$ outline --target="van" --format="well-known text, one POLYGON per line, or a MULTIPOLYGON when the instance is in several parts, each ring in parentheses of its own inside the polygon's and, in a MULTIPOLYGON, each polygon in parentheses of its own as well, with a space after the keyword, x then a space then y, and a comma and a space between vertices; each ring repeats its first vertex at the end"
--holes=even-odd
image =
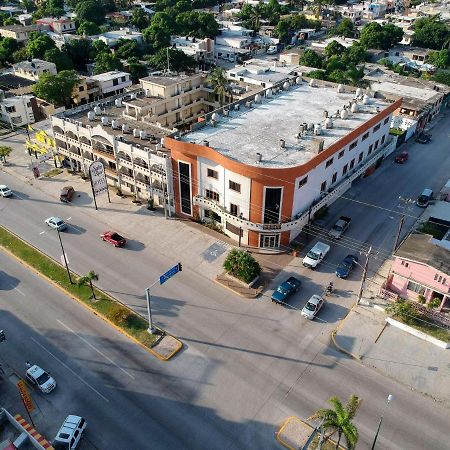
POLYGON ((86 429, 87 423, 85 419, 79 416, 73 415, 68 415, 53 441, 53 446, 55 450, 72 450, 76 449, 81 439, 84 430, 86 429))
POLYGON ((430 200, 431 200, 433 195, 433 191, 430 189, 424 189, 422 193, 418 198, 416 202, 417 206, 425 208, 429 205, 430 200))

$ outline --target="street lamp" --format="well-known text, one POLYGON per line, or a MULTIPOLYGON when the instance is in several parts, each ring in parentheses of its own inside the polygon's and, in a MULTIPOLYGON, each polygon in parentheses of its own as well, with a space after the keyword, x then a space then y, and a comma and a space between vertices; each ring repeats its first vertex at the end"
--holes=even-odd
POLYGON ((146 288, 145 291, 147 304, 148 318, 149 323, 149 327, 147 331, 151 334, 154 334, 155 330, 156 331, 153 325, 152 318, 151 306, 150 297, 150 289, 155 283, 154 284, 146 288))
POLYGON ((389 404, 393 399, 394 398, 392 394, 389 394, 387 398, 386 403, 382 412, 382 414, 379 421, 378 426, 374 439, 373 443, 371 447, 371 450, 374 450, 376 443, 380 430, 383 420, 383 415, 384 415, 389 404))
POLYGON ((68 263, 64 249, 60 233, 59 229, 57 229, 57 232, 59 239, 62 251, 62 254, 65 265, 70 283, 73 284, 73 283, 68 265, 68 263))

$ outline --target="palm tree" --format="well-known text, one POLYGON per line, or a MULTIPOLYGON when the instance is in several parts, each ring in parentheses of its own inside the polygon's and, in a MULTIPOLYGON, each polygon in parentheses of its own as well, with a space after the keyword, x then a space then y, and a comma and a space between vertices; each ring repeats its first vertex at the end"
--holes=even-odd
POLYGON ((343 434, 346 441, 348 450, 353 450, 356 446, 358 439, 358 432, 356 427, 352 422, 360 402, 360 398, 352 394, 349 398, 345 407, 337 397, 332 397, 327 401, 332 405, 332 409, 320 409, 308 419, 310 420, 319 419, 323 421, 322 426, 325 431, 329 431, 331 433, 323 439, 328 440, 334 433, 338 432, 338 439, 336 443, 336 449, 339 449, 340 440, 343 434))
POLYGON ((226 94, 230 94, 230 89, 228 85, 228 81, 225 75, 225 70, 219 67, 217 67, 212 70, 207 79, 207 80, 212 86, 214 90, 215 94, 217 94, 219 98, 220 106, 223 106, 225 99, 226 94))
POLYGON ((92 293, 92 297, 95 301, 96 298, 92 282, 93 280, 96 281, 99 279, 99 275, 95 273, 95 272, 91 270, 85 275, 81 277, 77 280, 77 285, 80 287, 84 285, 89 284, 92 293))
POLYGON ((12 148, 7 146, 0 146, 0 158, 3 158, 3 160, 6 164, 6 156, 9 156, 12 151, 12 148))
POLYGON ((252 10, 250 18, 252 26, 252 29, 257 32, 260 28, 261 10, 260 6, 256 5, 252 10))

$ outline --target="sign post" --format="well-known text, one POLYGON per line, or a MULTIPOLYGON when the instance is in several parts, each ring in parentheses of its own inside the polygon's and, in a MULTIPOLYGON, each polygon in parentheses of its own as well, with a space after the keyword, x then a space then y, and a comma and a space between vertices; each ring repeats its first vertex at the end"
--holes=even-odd
POLYGON ((98 209, 96 199, 97 196, 107 193, 109 202, 110 200, 107 182, 105 172, 104 165, 99 161, 95 161, 90 164, 89 169, 90 179, 93 196, 96 211, 98 209))

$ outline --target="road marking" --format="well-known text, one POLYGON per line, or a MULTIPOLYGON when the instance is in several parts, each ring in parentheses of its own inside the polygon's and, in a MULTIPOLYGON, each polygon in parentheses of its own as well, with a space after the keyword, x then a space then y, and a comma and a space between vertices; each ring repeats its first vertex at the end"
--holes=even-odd
POLYGON ((71 217, 68 217, 67 220, 71 220, 71 217))
POLYGON ((93 387, 82 378, 68 366, 52 353, 35 339, 31 337, 32 340, 56 360, 67 369, 81 381, 104 400, 109 403, 109 400, 105 397, 93 387))
POLYGON ((21 295, 25 297, 26 296, 20 289, 16 287, 17 288, 13 288, 21 294, 21 295))
POLYGON ((90 343, 84 338, 78 334, 67 325, 58 319, 57 318, 57 322, 58 322, 68 330, 74 334, 84 342, 96 351, 102 356, 106 359, 113 364, 132 379, 136 378, 128 372, 113 361, 113 360, 103 353, 90 343))
POLYGON ((45 231, 42 231, 38 234, 42 235, 45 234, 45 231))

